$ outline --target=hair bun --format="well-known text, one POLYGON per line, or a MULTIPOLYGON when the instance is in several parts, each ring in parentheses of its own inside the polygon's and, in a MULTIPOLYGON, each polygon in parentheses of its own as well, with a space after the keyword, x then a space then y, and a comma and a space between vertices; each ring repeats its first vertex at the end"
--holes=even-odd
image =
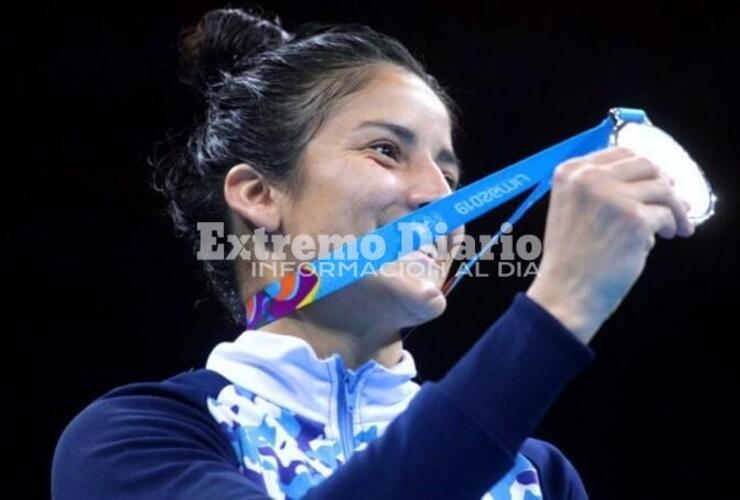
POLYGON ((206 13, 200 20, 196 27, 185 32, 180 48, 182 80, 200 93, 205 93, 209 86, 222 78, 222 73, 231 73, 247 67, 249 59, 262 52, 279 46, 292 39, 292 35, 283 30, 277 17, 270 21, 258 14, 239 9, 217 9, 206 13))

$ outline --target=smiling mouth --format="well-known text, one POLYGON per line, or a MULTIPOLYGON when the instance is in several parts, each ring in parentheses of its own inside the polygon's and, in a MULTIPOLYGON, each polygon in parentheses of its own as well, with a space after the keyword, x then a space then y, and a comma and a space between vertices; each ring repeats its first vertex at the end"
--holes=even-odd
POLYGON ((437 262, 442 263, 445 259, 445 255, 443 255, 443 251, 439 247, 438 241, 433 241, 435 242, 428 243, 420 247, 417 251, 437 262))
POLYGON ((437 260, 435 253, 427 249, 422 248, 418 250, 418 252, 432 260, 435 261, 437 260))
MULTIPOLYGON (((448 264, 450 260, 449 258, 451 255, 448 249, 455 247, 450 247, 450 242, 449 240, 445 242, 446 244, 441 243, 442 239, 447 238, 447 235, 439 235, 430 242, 423 245, 415 251, 405 254, 410 255, 414 253, 418 253, 429 259, 438 266, 444 266, 448 264)), ((383 223, 378 227, 384 227, 387 223, 383 223)))
POLYGON ((446 262, 444 257, 441 253, 439 249, 436 245, 430 243, 423 246, 414 252, 415 253, 432 264, 435 267, 439 268, 440 270, 444 268, 446 262))

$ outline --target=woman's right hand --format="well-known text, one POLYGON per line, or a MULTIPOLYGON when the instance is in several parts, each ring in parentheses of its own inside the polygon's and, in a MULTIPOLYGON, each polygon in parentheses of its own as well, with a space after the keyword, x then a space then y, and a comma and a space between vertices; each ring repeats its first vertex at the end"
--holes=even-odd
POLYGON ((551 313, 585 343, 589 342, 600 326, 614 311, 642 272, 647 256, 654 245, 656 234, 664 238, 693 235, 694 227, 687 217, 687 205, 677 198, 670 182, 653 163, 626 148, 614 147, 583 157, 570 160, 558 166, 555 172, 546 225, 543 254, 537 277, 527 292, 528 296, 551 313))

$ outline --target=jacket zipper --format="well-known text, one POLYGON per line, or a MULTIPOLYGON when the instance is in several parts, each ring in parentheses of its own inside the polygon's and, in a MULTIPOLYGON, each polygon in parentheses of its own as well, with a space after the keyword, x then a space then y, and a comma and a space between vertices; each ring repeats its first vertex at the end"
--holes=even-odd
POLYGON ((353 414, 356 402, 356 389, 362 374, 371 366, 368 364, 362 367, 358 372, 353 374, 350 370, 346 370, 341 357, 337 356, 335 365, 337 370, 338 386, 338 420, 340 440, 346 462, 352 454, 354 449, 353 414))

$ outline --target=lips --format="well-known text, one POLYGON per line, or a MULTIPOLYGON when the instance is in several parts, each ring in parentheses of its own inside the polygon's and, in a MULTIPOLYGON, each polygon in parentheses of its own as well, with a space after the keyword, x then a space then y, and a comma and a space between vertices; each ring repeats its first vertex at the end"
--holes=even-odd
POLYGON ((439 267, 440 269, 444 268, 445 264, 445 259, 438 247, 434 244, 430 243, 423 246, 414 252, 407 255, 411 258, 415 255, 420 257, 424 260, 426 260, 434 266, 439 267))
POLYGON ((426 246, 422 247, 418 250, 419 252, 433 260, 436 260, 436 255, 437 257, 438 252, 435 246, 433 245, 424 245, 426 246))
POLYGON ((440 263, 444 261, 446 256, 443 249, 440 248, 438 240, 424 245, 420 247, 418 251, 431 258, 432 260, 440 262, 440 263))
MULTIPOLYGON (((444 267, 450 259, 450 254, 449 249, 455 248, 449 244, 451 244, 450 235, 439 235, 430 242, 423 245, 413 253, 418 253, 430 259, 436 264, 444 267), (441 243, 443 238, 447 241, 445 246, 441 243)), ((378 227, 384 227, 387 223, 381 225, 378 227)))

